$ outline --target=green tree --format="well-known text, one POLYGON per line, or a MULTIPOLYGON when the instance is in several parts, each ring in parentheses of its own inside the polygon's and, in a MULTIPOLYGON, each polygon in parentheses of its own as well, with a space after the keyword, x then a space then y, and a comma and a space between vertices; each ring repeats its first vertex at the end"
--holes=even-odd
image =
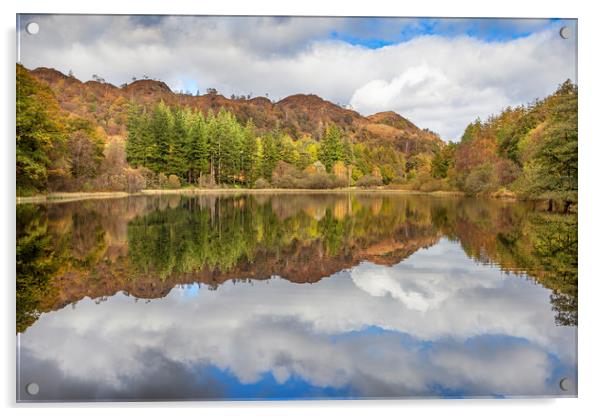
POLYGON ((189 131, 187 124, 187 115, 184 110, 178 107, 172 110, 173 118, 173 124, 171 130, 171 143, 167 165, 165 171, 181 178, 186 178, 188 170, 188 160, 187 153, 190 153, 189 131))
POLYGON ((152 139, 149 149, 148 167, 152 169, 155 173, 164 172, 168 171, 168 163, 172 146, 173 136, 172 131, 173 119, 170 108, 162 101, 155 107, 151 120, 150 128, 152 139))
POLYGON ((126 124, 127 130, 127 138, 126 145, 127 159, 130 164, 135 167, 145 164, 146 149, 149 144, 148 137, 144 135, 144 130, 146 126, 144 126, 145 118, 139 105, 132 101, 129 105, 128 110, 128 115, 126 124))
POLYGON ((242 128, 233 115, 222 108, 218 114, 218 120, 222 127, 220 130, 222 134, 221 143, 221 153, 219 162, 220 182, 235 182, 240 180, 242 174, 243 154, 243 140, 244 133, 242 128))
POLYGON ((321 143, 318 155, 319 160, 324 164, 328 172, 332 172, 332 167, 336 161, 343 159, 343 145, 341 141, 341 131, 336 124, 330 124, 327 128, 321 143))
POLYGON ((245 185, 250 188, 257 178, 257 161, 256 157, 257 153, 257 140, 255 136, 255 127, 252 120, 250 118, 246 124, 244 129, 244 133, 242 153, 243 160, 242 161, 242 169, 245 180, 245 185))
POLYGON ((347 136, 343 141, 342 155, 344 163, 347 165, 350 165, 354 163, 354 158, 353 147, 351 141, 347 136))
POLYGON ((197 112, 192 115, 191 122, 191 127, 189 131, 189 142, 190 150, 187 155, 188 163, 189 177, 195 180, 202 174, 208 173, 209 163, 209 153, 207 131, 207 127, 202 112, 197 112))
POLYGON ((453 165, 455 155, 455 151, 456 145, 453 143, 448 143, 441 149, 436 152, 431 164, 431 172, 433 177, 442 179, 447 177, 448 171, 453 165))
POLYGON ((50 88, 33 78, 22 65, 17 64, 16 71, 16 178, 17 194, 24 194, 46 190, 49 172, 54 167, 53 162, 65 156, 65 127, 62 120, 58 104, 50 88))
POLYGON ((533 159, 526 168, 523 192, 541 198, 549 199, 549 210, 552 210, 552 200, 560 200, 563 205, 563 211, 567 212, 573 204, 577 203, 578 187, 578 125, 577 121, 578 105, 578 93, 577 86, 568 80, 558 88, 552 99, 552 106, 551 115, 543 133, 543 137, 533 159))
POLYGON ((263 156, 261 165, 262 175, 265 178, 271 178, 274 168, 278 160, 278 154, 274 137, 273 133, 269 133, 262 137, 263 151, 263 156))

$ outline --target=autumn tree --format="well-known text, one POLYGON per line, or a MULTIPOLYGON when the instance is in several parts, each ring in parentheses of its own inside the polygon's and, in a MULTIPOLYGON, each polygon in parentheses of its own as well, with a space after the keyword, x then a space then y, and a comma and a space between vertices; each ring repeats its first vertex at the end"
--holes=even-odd
POLYGON ((448 143, 436 152, 434 157, 431 163, 432 164, 431 171, 434 178, 442 179, 448 177, 448 171, 454 164, 454 159, 456 147, 456 144, 452 143, 448 143))
POLYGON ((68 167, 66 164, 55 163, 65 157, 66 151, 65 146, 66 138, 64 122, 61 116, 59 106, 50 88, 33 78, 22 65, 17 64, 16 71, 16 178, 17 194, 24 194, 45 191, 47 186, 49 170, 58 170, 66 175, 68 167))
POLYGON ((525 177, 522 191, 530 195, 548 199, 550 211, 554 200, 560 200, 563 205, 562 210, 567 213, 571 206, 577 202, 578 186, 578 125, 577 121, 578 99, 578 93, 577 86, 567 79, 558 89, 552 97, 553 106, 549 120, 545 128, 537 151, 534 158, 525 168, 525 177))
POLYGON ((104 141, 102 136, 95 128, 94 124, 89 120, 77 117, 69 120, 67 128, 67 146, 69 154, 70 165, 70 169, 72 177, 77 179, 86 178, 90 179, 96 176, 100 165, 103 159, 104 141))

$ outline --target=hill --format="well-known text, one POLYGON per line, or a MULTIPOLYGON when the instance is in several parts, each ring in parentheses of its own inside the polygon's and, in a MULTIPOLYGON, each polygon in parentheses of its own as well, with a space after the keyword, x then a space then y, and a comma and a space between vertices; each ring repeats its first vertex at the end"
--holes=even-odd
POLYGON ((93 119, 109 135, 127 135, 125 118, 129 101, 144 105, 151 105, 163 101, 169 106, 180 106, 200 110, 206 114, 209 110, 216 112, 223 108, 232 113, 242 125, 251 119, 259 132, 267 132, 278 127, 295 139, 308 135, 319 141, 329 124, 336 124, 354 140, 394 144, 396 148, 408 154, 431 150, 444 144, 435 133, 419 128, 410 121, 391 111, 365 117, 354 111, 342 107, 313 94, 295 94, 276 102, 264 97, 235 97, 227 98, 215 92, 199 95, 191 95, 172 91, 164 82, 150 79, 136 80, 118 87, 106 82, 101 78, 91 81, 83 82, 54 69, 41 67, 28 72, 33 76, 48 85, 54 93, 62 109, 79 116, 93 119))

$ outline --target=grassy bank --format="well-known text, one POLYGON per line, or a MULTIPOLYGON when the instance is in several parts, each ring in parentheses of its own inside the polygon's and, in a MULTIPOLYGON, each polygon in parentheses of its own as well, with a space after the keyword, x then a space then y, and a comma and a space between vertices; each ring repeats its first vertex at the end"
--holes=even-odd
POLYGON ((19 195, 16 199, 17 204, 24 203, 34 203, 57 202, 67 202, 80 200, 95 199, 122 198, 131 195, 125 192, 61 192, 59 193, 51 193, 44 195, 39 195, 19 197, 19 195))
POLYGON ((204 189, 198 188, 164 189, 149 189, 133 194, 129 194, 125 192, 70 192, 52 193, 45 195, 39 195, 23 197, 17 197, 17 204, 24 203, 39 203, 68 202, 80 200, 94 199, 121 198, 133 195, 180 195, 251 194, 297 194, 301 193, 310 194, 316 194, 323 193, 327 194, 336 193, 383 193, 417 195, 448 196, 463 196, 463 192, 453 191, 444 191, 426 192, 402 189, 380 188, 373 188, 367 189, 350 187, 352 188, 322 189, 287 189, 279 188, 257 189, 233 188, 204 189))

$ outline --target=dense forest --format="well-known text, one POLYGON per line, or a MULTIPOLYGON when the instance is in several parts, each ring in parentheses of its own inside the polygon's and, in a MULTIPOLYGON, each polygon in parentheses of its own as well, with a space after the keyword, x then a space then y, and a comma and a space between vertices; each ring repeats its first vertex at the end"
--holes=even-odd
POLYGON ((526 106, 507 108, 498 115, 491 116, 485 123, 478 119, 468 125, 459 143, 447 143, 433 159, 425 181, 435 178, 469 194, 483 194, 502 195, 509 191, 528 199, 542 199, 548 201, 550 211, 558 201, 562 204, 560 210, 567 211, 577 202, 578 178, 578 133, 577 129, 578 95, 577 86, 567 79, 551 96, 526 106))
POLYGON ((205 96, 195 97, 173 93, 162 83, 137 81, 119 88, 97 80, 82 83, 72 77, 41 71, 30 71, 17 64, 17 196, 57 191, 94 191, 98 190, 135 192, 145 188, 214 187, 277 188, 321 188, 386 186, 430 192, 456 190, 469 194, 544 200, 549 210, 571 211, 577 204, 577 87, 570 80, 563 83, 553 95, 525 106, 509 108, 483 122, 478 119, 468 125, 460 141, 446 143, 428 130, 421 130, 395 113, 380 113, 366 118, 313 96, 291 96, 277 103, 247 97, 226 99, 211 91, 205 96))

